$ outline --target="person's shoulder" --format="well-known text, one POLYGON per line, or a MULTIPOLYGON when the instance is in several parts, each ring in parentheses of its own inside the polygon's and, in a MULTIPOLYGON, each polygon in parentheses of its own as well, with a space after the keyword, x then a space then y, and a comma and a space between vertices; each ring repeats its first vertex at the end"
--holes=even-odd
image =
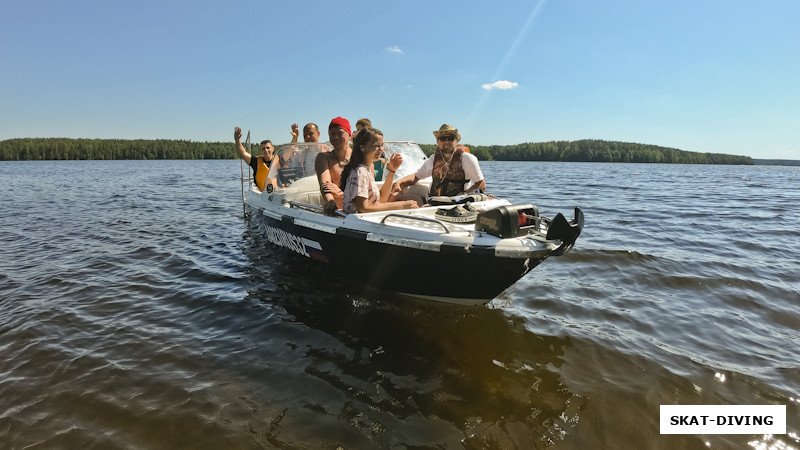
POLYGON ((370 180, 374 183, 374 168, 370 168, 364 165, 359 165, 354 172, 360 180, 366 181, 370 180))
POLYGON ((424 167, 430 166, 431 167, 433 166, 435 158, 435 154, 432 154, 424 160, 422 165, 421 168, 424 167))
POLYGON ((478 160, 476 156, 470 153, 464 152, 462 154, 462 159, 465 158, 476 164, 478 163, 478 160))
POLYGON ((425 159, 423 163, 414 173, 415 176, 420 179, 425 178, 431 174, 433 169, 434 163, 434 154, 425 159))
POLYGON ((329 153, 327 152, 320 152, 322 153, 317 153, 315 157, 315 165, 319 165, 324 163, 327 166, 329 159, 329 153))

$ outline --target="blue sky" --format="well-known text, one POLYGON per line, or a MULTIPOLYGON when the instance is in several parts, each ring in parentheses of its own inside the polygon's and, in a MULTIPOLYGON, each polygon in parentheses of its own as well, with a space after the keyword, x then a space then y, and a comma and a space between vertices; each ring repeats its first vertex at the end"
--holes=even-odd
POLYGON ((231 141, 234 125, 252 131, 254 140, 288 141, 290 123, 317 122, 324 130, 332 117, 369 118, 389 139, 434 143, 432 131, 447 122, 459 128, 465 144, 484 145, 590 138, 660 145, 694 151, 728 153, 763 158, 800 158, 800 2, 795 0, 739 1, 706 0, 480 1, 333 2, 329 1, 57 1, 29 0, 3 3, 0 24, 0 138, 33 137, 184 139, 196 141, 231 141))

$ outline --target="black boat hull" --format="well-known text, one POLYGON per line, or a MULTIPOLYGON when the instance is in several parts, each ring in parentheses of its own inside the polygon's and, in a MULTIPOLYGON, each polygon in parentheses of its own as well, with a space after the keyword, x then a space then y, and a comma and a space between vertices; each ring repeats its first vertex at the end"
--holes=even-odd
POLYGON ((290 216, 278 219, 259 213, 251 215, 252 219, 261 221, 265 227, 265 236, 271 243, 304 257, 310 258, 328 266, 324 268, 363 287, 461 304, 484 304, 497 296, 544 260, 549 254, 545 254, 541 258, 527 257, 498 257, 493 247, 469 247, 447 244, 418 248, 382 242, 369 238, 369 233, 340 228, 334 233, 296 224, 290 216))

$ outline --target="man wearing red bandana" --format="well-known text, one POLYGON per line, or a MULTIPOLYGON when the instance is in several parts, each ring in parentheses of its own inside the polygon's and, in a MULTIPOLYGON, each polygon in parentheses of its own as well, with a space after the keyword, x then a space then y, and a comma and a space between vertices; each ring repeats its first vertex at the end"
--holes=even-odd
POLYGON ((342 172, 349 161, 351 154, 350 139, 352 134, 349 121, 341 117, 336 117, 331 122, 328 130, 330 142, 333 147, 333 151, 318 154, 315 161, 315 169, 323 198, 323 209, 326 214, 331 215, 338 209, 342 209, 343 192, 339 186, 342 172))

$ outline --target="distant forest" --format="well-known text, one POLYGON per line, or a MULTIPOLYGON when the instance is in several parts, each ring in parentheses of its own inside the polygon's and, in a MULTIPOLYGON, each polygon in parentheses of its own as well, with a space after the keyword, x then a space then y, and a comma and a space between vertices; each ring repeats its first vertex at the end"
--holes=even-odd
POLYGON ((215 142, 194 142, 186 140, 137 140, 46 138, 23 138, 0 141, 0 160, 6 161, 17 160, 135 160, 158 159, 226 159, 239 158, 232 142, 225 143, 215 142))
POLYGON ((771 159, 754 159, 754 165, 769 165, 790 166, 800 166, 800 160, 771 159))
MULTIPOLYGON (((138 140, 96 139, 40 138, 23 138, 0 141, 0 161, 34 160, 131 160, 154 159, 227 159, 238 158, 232 142, 196 142, 185 140, 138 140)), ((650 145, 598 140, 580 140, 576 141, 559 141, 499 146, 468 146, 472 154, 482 160, 566 161, 575 162, 605 162, 754 165, 751 157, 711 153, 690 152, 677 149, 650 145)), ((423 151, 430 156, 435 150, 435 145, 421 144, 423 151)))
MULTIPOLYGON (((754 165, 752 157, 723 154, 692 152, 671 148, 642 144, 597 140, 580 140, 578 141, 557 141, 500 146, 467 146, 479 160, 497 160, 593 162, 654 163, 754 165)), ((423 145, 423 150, 428 154, 435 152, 435 145, 423 145)))

